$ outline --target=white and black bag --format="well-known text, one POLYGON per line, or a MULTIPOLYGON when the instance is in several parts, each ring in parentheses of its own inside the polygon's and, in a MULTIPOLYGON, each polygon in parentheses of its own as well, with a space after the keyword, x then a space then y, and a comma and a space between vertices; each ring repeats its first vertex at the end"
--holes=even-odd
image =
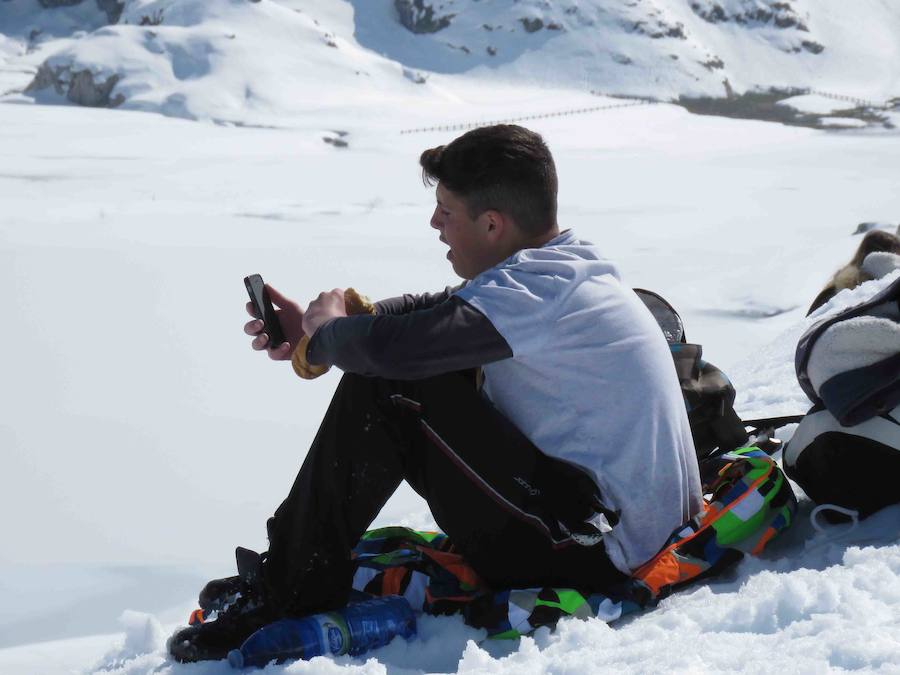
MULTIPOLYGON (((864 518, 880 509, 900 501, 900 405, 891 411, 871 418, 857 425, 843 427, 825 407, 814 407, 803 419, 784 451, 783 462, 786 474, 799 484, 814 503, 834 505, 856 512, 859 518, 864 518)), ((825 511, 824 516, 832 522, 847 520, 837 511, 825 511)))
MULTIPOLYGON (((900 502, 900 281, 899 277, 868 300, 823 319, 809 328, 798 342, 795 363, 798 381, 814 405, 801 422, 784 452, 783 461, 786 473, 818 504, 836 505, 863 518, 888 505, 900 502)), ((847 519, 832 511, 824 514, 833 522, 847 519)))

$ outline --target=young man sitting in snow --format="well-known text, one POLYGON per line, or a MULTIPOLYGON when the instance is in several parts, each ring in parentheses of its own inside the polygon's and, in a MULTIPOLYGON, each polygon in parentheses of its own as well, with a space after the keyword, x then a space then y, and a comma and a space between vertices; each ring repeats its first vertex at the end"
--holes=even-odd
MULTIPOLYGON (((437 204, 430 224, 449 248, 447 257, 464 284, 437 294, 407 295, 377 302, 375 315, 346 316, 343 290, 324 292, 306 308, 270 288, 288 342, 267 350, 271 359, 288 360, 303 335, 311 336, 306 355, 310 364, 335 365, 345 373, 291 490, 268 524, 269 551, 254 562, 245 559, 241 576, 209 583, 200 600, 241 591, 241 597, 214 621, 181 630, 168 647, 180 661, 223 657, 260 626, 285 615, 305 615, 342 606, 347 601, 354 569, 350 551, 403 479, 427 501, 436 522, 486 583, 496 588, 573 587, 593 592, 615 584, 656 553, 673 529, 699 511, 702 503, 697 465, 684 404, 667 344, 653 317, 598 248, 557 225, 557 178, 553 158, 540 136, 519 126, 499 125, 470 131, 447 145, 424 151, 420 159, 425 179, 436 183, 437 204), (483 386, 476 386, 475 369, 482 368, 483 386)), ((270 347, 260 320, 245 324, 257 351, 270 347)))

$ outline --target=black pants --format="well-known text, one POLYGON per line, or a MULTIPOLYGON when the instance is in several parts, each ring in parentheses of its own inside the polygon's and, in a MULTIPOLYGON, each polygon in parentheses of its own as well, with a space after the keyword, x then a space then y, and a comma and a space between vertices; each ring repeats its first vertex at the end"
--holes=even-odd
POLYGON ((543 454, 478 392, 469 373, 453 373, 422 380, 398 381, 344 374, 290 493, 269 521, 269 550, 263 574, 268 597, 277 613, 304 614, 335 608, 347 602, 354 568, 349 552, 404 478, 428 503, 435 520, 483 580, 497 588, 557 586, 599 591, 625 578, 609 561, 602 542, 589 547, 573 541, 568 534, 592 514, 597 491, 594 481, 583 470, 543 454))

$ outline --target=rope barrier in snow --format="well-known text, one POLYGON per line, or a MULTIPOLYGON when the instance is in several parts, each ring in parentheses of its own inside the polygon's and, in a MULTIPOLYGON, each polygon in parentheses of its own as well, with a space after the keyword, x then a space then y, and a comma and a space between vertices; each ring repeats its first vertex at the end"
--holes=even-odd
POLYGON ((630 100, 638 102, 653 103, 670 103, 670 100, 665 100, 650 96, 641 96, 617 93, 606 92, 594 89, 590 90, 590 94, 609 98, 630 100))
MULTIPOLYGON (((622 99, 628 102, 550 112, 550 113, 527 115, 498 120, 450 124, 401 130, 400 135, 441 131, 460 131, 498 124, 506 124, 525 121, 591 113, 604 110, 618 109, 643 105, 659 104, 672 102, 652 97, 615 94, 591 90, 592 95, 603 96, 611 98, 622 99)), ((848 102, 862 107, 878 109, 889 109, 888 103, 880 103, 845 95, 808 88, 788 87, 783 90, 791 95, 815 95, 834 100, 848 102)))
POLYGON ((785 90, 793 95, 815 95, 834 100, 852 103, 862 107, 885 109, 889 107, 886 103, 879 103, 872 101, 835 93, 809 88, 802 88, 790 87, 785 90))
POLYGON ((550 112, 548 113, 520 116, 506 119, 465 123, 451 124, 420 128, 400 130, 400 134, 408 134, 441 131, 455 131, 466 130, 499 124, 506 124, 525 121, 590 113, 598 111, 646 105, 663 102, 658 100, 644 97, 633 97, 620 96, 616 98, 628 99, 628 102, 550 112))

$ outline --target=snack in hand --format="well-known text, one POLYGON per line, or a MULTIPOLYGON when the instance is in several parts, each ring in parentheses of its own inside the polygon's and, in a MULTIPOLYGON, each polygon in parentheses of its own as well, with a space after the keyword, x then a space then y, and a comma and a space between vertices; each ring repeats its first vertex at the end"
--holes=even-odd
MULTIPOLYGON (((310 337, 304 335, 298 343, 292 355, 292 365, 296 374, 303 379, 313 379, 327 372, 330 367, 323 365, 311 365, 307 359, 307 349, 310 337)), ((347 288, 344 295, 345 303, 345 310, 348 316, 362 314, 376 314, 375 305, 365 296, 361 295, 353 288, 347 288)))

